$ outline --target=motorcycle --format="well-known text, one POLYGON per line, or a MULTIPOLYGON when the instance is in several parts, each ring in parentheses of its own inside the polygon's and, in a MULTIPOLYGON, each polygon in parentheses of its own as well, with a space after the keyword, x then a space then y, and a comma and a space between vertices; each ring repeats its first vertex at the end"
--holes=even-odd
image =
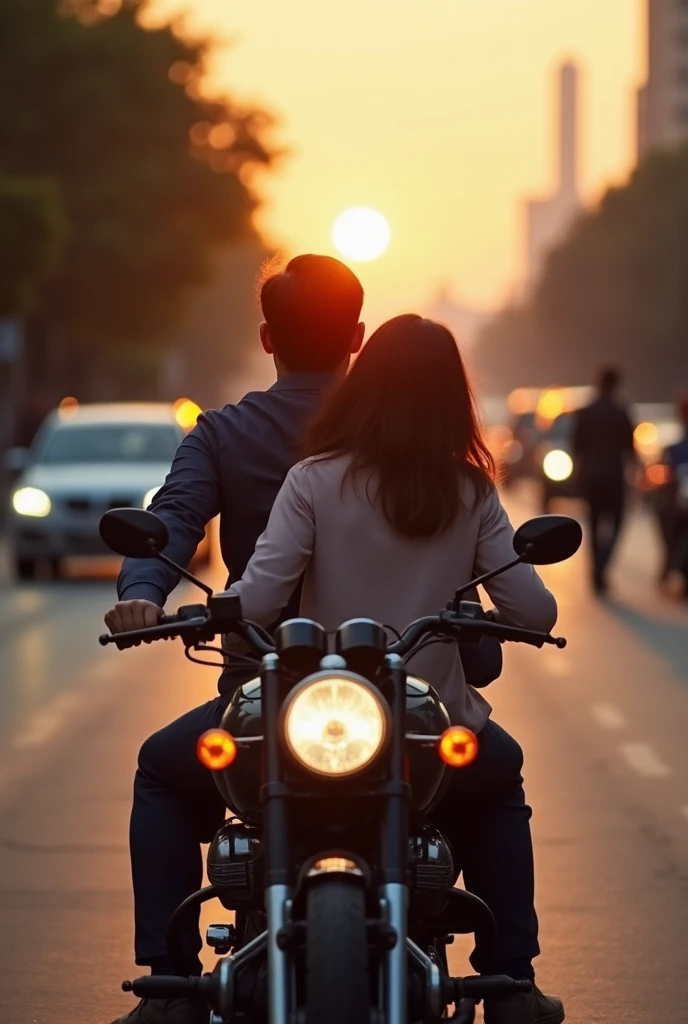
POLYGON ((320 624, 302 617, 281 623, 273 635, 242 617, 240 600, 229 592, 217 593, 164 555, 168 537, 164 522, 151 512, 127 507, 106 512, 99 525, 104 542, 120 556, 158 558, 205 591, 207 603, 184 606, 152 627, 100 637, 100 644, 180 638, 191 661, 224 648, 211 646, 216 637, 238 637, 260 660, 257 676, 234 693, 220 726, 199 739, 197 754, 213 776, 231 814, 217 833, 206 857, 209 885, 182 902, 169 923, 168 946, 173 965, 182 961, 179 925, 204 902, 213 898, 235 913, 235 924, 212 924, 205 939, 220 957, 213 971, 201 977, 147 976, 122 985, 140 998, 192 997, 208 1008, 210 1024, 265 1021, 269 1024, 430 1024, 442 1020, 471 1024, 479 1000, 531 989, 530 982, 493 974, 452 978, 447 967, 446 947, 457 933, 472 933, 483 954, 494 959, 497 926, 489 908, 476 896, 456 887, 450 844, 428 821, 453 772, 473 761, 480 741, 468 729, 452 724, 440 698, 428 683, 408 673, 404 664, 427 643, 476 640, 487 634, 505 641, 565 647, 564 639, 498 622, 476 602, 462 599, 467 591, 519 563, 550 564, 573 556, 582 539, 580 524, 565 516, 545 516, 525 522, 514 534, 515 559, 459 588, 446 609, 416 621, 390 640, 382 624, 363 618, 342 623, 331 642, 320 624))

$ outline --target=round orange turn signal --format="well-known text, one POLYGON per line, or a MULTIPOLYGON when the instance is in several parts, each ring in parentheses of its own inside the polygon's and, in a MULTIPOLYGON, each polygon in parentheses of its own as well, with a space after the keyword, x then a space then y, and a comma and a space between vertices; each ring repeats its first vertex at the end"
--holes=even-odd
POLYGON ((196 752, 199 760, 203 766, 213 771, 225 769, 234 762, 237 752, 237 746, 232 736, 223 729, 213 729, 204 733, 198 741, 196 752))
POLYGON ((438 746, 440 756, 447 765, 457 768, 465 767, 474 761, 478 752, 478 739, 472 731, 462 726, 451 726, 441 735, 438 746))

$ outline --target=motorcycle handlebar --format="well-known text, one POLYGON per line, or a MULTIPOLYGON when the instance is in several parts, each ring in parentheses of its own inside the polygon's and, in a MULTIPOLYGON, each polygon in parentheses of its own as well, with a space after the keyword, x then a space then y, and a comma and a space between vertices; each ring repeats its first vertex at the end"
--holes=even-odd
POLYGON ((103 646, 112 643, 143 641, 153 641, 161 639, 172 639, 180 637, 192 637, 194 633, 206 631, 208 635, 202 638, 208 640, 222 631, 239 635, 255 652, 262 655, 275 652, 275 646, 268 633, 259 626, 246 620, 235 621, 221 629, 214 623, 210 615, 202 615, 187 617, 178 614, 162 616, 158 625, 114 634, 100 634, 99 643, 103 646))
POLYGON ((435 633, 439 636, 453 636, 457 638, 462 633, 477 633, 481 636, 492 636, 501 641, 520 642, 540 647, 547 643, 562 649, 567 645, 564 637, 554 637, 546 633, 503 624, 486 618, 472 619, 449 615, 441 615, 422 618, 411 624, 398 640, 388 647, 388 654, 408 655, 424 635, 435 633))
POLYGON ((176 638, 191 630, 201 628, 209 623, 207 616, 200 616, 189 619, 183 619, 176 615, 162 616, 158 625, 134 630, 124 631, 114 634, 100 634, 99 643, 103 646, 111 643, 132 642, 139 640, 149 641, 176 638))
MULTIPOLYGON (((210 614, 188 617, 178 614, 162 616, 158 625, 114 634, 101 634, 98 641, 101 645, 170 639, 181 637, 193 638, 194 634, 201 634, 200 639, 207 640, 222 632, 238 634, 257 654, 263 655, 275 652, 275 646, 268 633, 259 626, 246 620, 237 620, 221 627, 214 622, 210 614)), ((433 634, 458 638, 461 633, 476 633, 481 636, 493 636, 501 641, 520 642, 540 647, 547 643, 563 648, 567 645, 564 637, 553 637, 549 634, 499 623, 487 618, 465 618, 445 613, 438 616, 428 616, 417 620, 408 627, 398 640, 388 645, 388 653, 403 656, 408 654, 424 636, 433 634)))

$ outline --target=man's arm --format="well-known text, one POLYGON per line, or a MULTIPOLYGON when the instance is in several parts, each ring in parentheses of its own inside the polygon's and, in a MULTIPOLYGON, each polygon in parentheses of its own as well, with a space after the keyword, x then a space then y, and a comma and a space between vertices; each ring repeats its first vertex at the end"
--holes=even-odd
MULTIPOLYGON (((459 642, 458 647, 466 683, 476 688, 484 688, 501 676, 503 665, 502 648, 500 642, 493 637, 484 636, 478 643, 464 642, 459 642)), ((480 602, 480 597, 477 587, 464 593, 464 600, 480 602)), ((473 575, 477 577, 478 573, 474 571, 473 575)))
MULTIPOLYGON (((183 567, 187 566, 204 536, 206 524, 220 512, 220 493, 216 437, 211 414, 200 418, 195 428, 182 441, 162 488, 158 491, 150 507, 166 524, 170 537, 164 553, 183 567)), ((167 597, 179 581, 179 575, 156 559, 135 559, 125 558, 117 583, 118 604, 106 614, 105 621, 112 633, 156 624, 167 597)))

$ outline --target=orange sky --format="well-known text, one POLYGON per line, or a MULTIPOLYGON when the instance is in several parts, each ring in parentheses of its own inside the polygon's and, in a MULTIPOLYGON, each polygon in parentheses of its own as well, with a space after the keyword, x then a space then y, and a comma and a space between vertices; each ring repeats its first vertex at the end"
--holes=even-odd
POLYGON ((388 253, 375 263, 354 265, 368 291, 368 319, 422 306, 445 281, 456 297, 482 304, 498 304, 518 282, 523 271, 522 198, 549 189, 553 174, 553 68, 567 56, 582 64, 582 178, 585 196, 593 199, 608 182, 623 178, 632 164, 634 149, 634 90, 644 73, 642 0, 346 0, 345 4, 318 0, 152 0, 158 12, 189 11, 189 25, 235 42, 219 51, 212 70, 214 80, 240 98, 268 105, 282 120, 276 137, 292 151, 277 171, 260 181, 266 203, 258 222, 269 240, 289 251, 333 252, 329 229, 338 212, 351 205, 371 205, 381 210, 391 222, 393 237, 388 253))

